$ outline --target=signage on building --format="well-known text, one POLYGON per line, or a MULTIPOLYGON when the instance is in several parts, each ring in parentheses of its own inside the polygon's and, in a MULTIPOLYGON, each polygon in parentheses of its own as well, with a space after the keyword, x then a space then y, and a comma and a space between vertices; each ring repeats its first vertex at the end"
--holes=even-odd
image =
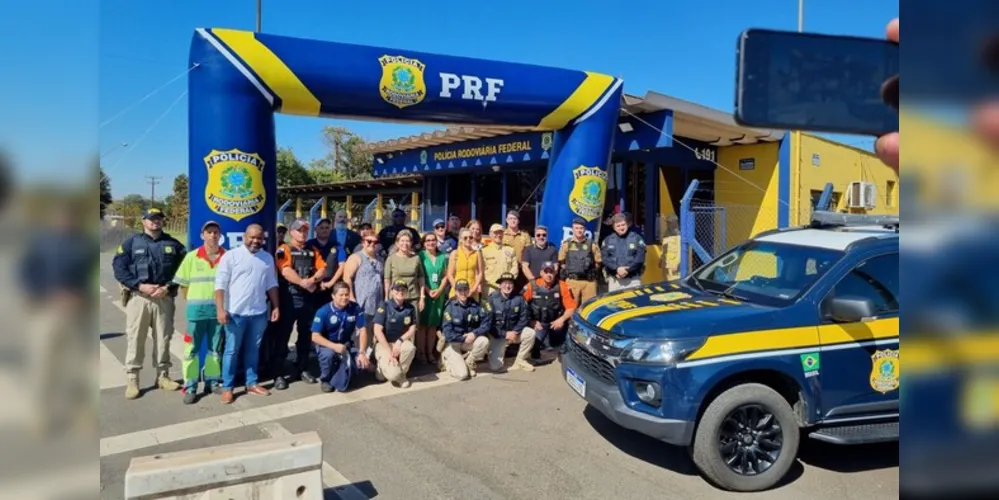
POLYGON ((553 142, 551 132, 525 132, 473 141, 463 141, 452 144, 375 155, 374 175, 379 176, 405 174, 445 172, 461 169, 540 161, 547 162, 553 142))
POLYGON ((739 160, 739 170, 755 170, 755 158, 744 158, 739 160))

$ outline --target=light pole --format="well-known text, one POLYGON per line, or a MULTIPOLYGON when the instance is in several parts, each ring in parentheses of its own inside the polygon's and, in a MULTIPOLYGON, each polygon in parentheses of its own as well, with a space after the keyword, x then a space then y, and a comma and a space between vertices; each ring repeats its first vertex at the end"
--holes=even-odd
MULTIPOLYGON (((798 32, 803 32, 804 10, 804 0, 798 0, 798 32)), ((258 5, 260 1, 258 0, 258 5)))
POLYGON ((261 32, 261 28, 262 6, 262 0, 256 0, 256 32, 259 33, 261 32))
MULTIPOLYGON (((792 171, 792 178, 793 182, 792 186, 798 186, 800 183, 801 155, 801 133, 798 129, 792 132, 792 157, 794 160, 792 171)), ((804 12, 804 0, 798 0, 798 15, 797 32, 803 32, 804 12)), ((792 207, 788 207, 789 212, 788 223, 794 225, 799 224, 800 210, 796 209, 792 210, 792 207)), ((799 189, 792 189, 796 193, 787 201, 791 202, 793 207, 798 207, 800 199, 799 189)))

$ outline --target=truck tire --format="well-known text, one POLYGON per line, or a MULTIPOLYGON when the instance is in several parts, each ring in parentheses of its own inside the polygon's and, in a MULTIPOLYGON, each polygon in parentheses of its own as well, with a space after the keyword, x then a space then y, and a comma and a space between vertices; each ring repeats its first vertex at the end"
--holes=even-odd
POLYGON ((694 438, 692 459, 707 479, 723 489, 744 492, 760 491, 771 488, 783 478, 796 459, 800 440, 800 430, 791 406, 780 394, 767 386, 755 383, 747 383, 730 388, 711 402, 700 419, 694 438))

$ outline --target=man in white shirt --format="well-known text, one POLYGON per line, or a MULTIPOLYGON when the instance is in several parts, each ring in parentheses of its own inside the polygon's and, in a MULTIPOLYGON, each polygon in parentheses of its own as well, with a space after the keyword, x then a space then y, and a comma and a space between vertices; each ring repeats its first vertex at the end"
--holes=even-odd
POLYGON ((252 223, 244 233, 242 246, 225 253, 219 262, 215 284, 215 300, 219 323, 224 325, 226 334, 223 361, 222 404, 230 404, 234 399, 233 388, 237 365, 245 367, 246 393, 265 396, 271 394, 268 390, 258 385, 257 368, 260 345, 269 320, 274 323, 279 319, 277 274, 273 256, 263 250, 265 240, 262 226, 252 223))

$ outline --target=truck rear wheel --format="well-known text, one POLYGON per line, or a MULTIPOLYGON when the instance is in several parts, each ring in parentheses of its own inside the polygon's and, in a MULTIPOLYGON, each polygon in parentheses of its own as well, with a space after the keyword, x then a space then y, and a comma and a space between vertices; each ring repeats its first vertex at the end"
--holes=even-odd
POLYGON ((750 383, 736 386, 722 393, 710 403, 699 421, 693 444, 693 460, 703 474, 721 488, 740 492, 761 491, 772 487, 783 478, 796 458, 799 444, 800 432, 791 406, 779 393, 762 384, 750 383))

